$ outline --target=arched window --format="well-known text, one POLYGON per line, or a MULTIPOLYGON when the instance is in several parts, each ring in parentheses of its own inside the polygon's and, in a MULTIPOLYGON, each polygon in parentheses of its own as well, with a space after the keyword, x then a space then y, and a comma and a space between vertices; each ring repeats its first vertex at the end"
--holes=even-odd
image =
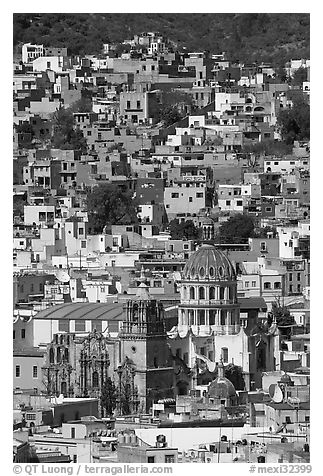
POLYGON ((49 363, 52 364, 54 363, 54 350, 52 346, 49 350, 49 363))
POLYGON ((158 359, 155 355, 154 360, 154 367, 157 368, 158 368, 158 359))
POLYGON ((200 299, 204 300, 205 298, 205 288, 203 287, 199 287, 199 299, 200 299))
POLYGON ((277 289, 281 289, 281 282, 275 282, 274 284, 274 288, 277 289))
POLYGON ((189 310, 189 325, 194 325, 194 312, 193 310, 189 310))
POLYGON ((221 286, 220 289, 220 300, 224 300, 225 288, 221 286))
POLYGON ((190 287, 190 299, 195 299, 195 291, 194 287, 190 287))
POLYGON ((67 396, 67 383, 64 381, 62 381, 61 384, 61 393, 65 396, 67 396))
POLYGON ((69 351, 66 347, 64 351, 64 360, 67 362, 69 359, 69 351))
POLYGON ((93 388, 95 388, 99 387, 99 376, 97 371, 94 371, 92 375, 92 384, 93 388))
POLYGON ((233 300, 233 288, 231 287, 229 287, 229 300, 233 300))
POLYGON ((215 299, 215 289, 213 286, 209 288, 209 298, 210 300, 215 299))
POLYGON ((62 334, 60 337, 60 344, 63 344, 64 342, 64 337, 62 334))
POLYGON ((226 323, 226 311, 222 309, 221 308, 220 317, 220 325, 225 325, 226 323))
POLYGON ((271 289, 271 283, 269 282, 265 282, 264 285, 264 289, 271 289))
POLYGON ((61 351, 60 347, 57 347, 57 362, 58 364, 61 360, 61 351))
POLYGON ((138 305, 136 302, 133 306, 133 322, 137 322, 138 320, 138 305))
POLYGON ((212 308, 209 312, 209 325, 215 325, 215 317, 216 313, 214 309, 213 311, 212 308))
POLYGON ((198 323, 200 325, 205 325, 205 310, 199 310, 198 313, 198 318, 199 316, 198 323))

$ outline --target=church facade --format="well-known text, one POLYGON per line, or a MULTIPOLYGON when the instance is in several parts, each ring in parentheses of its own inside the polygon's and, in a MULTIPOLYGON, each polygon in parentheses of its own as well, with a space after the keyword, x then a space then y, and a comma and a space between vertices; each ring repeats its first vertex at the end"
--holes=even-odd
POLYGON ((180 285, 180 303, 178 311, 178 324, 168 334, 173 355, 177 355, 178 363, 182 360, 181 370, 178 374, 175 387, 178 394, 187 394, 189 390, 199 385, 205 385, 212 381, 217 374, 217 364, 222 360, 225 366, 232 364, 241 368, 245 384, 245 389, 250 390, 261 386, 261 373, 266 370, 276 370, 279 359, 279 333, 275 324, 266 332, 261 332, 258 328, 251 331, 242 326, 240 322, 239 307, 237 297, 237 279, 235 269, 230 261, 224 253, 211 244, 203 244, 190 258, 184 268, 180 285))
POLYGON ((177 325, 166 333, 163 305, 150 296, 143 272, 135 298, 126 301, 123 308, 124 317, 118 334, 113 336, 94 330, 88 334, 58 333, 47 347, 46 362, 43 369, 45 386, 48 394, 62 394, 66 396, 100 397, 105 381, 110 377, 117 389, 117 413, 122 414, 147 413, 153 402, 178 395, 188 395, 190 391, 209 384, 219 377, 219 363, 225 368, 231 365, 241 369, 244 390, 253 390, 261 387, 261 375, 263 371, 278 370, 280 337, 275 323, 267 330, 256 327, 252 329, 242 324, 237 296, 237 277, 233 265, 224 253, 211 244, 203 244, 188 260, 181 275, 177 325))

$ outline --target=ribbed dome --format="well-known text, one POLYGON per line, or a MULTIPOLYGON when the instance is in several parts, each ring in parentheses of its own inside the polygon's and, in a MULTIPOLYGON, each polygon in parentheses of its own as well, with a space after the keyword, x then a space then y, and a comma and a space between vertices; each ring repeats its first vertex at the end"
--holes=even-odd
POLYGON ((236 392, 234 386, 231 381, 224 377, 219 377, 212 381, 209 385, 208 392, 208 396, 211 398, 227 398, 234 397, 236 396, 236 392))
POLYGON ((287 384, 290 384, 292 381, 291 377, 285 372, 282 376, 280 380, 280 382, 287 384))
POLYGON ((204 279, 219 280, 236 280, 236 274, 231 262, 224 253, 211 244, 203 244, 195 253, 191 255, 184 268, 182 273, 183 279, 195 279, 203 281, 204 279))

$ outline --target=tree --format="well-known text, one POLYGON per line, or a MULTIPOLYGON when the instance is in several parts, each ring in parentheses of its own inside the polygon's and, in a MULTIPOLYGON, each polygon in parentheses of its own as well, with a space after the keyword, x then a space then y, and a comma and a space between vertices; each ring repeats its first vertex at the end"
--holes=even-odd
POLYGON ((303 83, 303 82, 307 81, 307 68, 301 67, 295 71, 291 82, 293 86, 297 86, 302 87, 303 83))
POLYGON ((161 104, 158 116, 160 120, 164 122, 164 126, 167 127, 175 123, 184 118, 187 114, 187 109, 192 107, 192 98, 189 94, 176 91, 168 91, 162 93, 161 98, 161 104))
MULTIPOLYGON (((263 141, 252 144, 246 144, 243 146, 242 153, 248 154, 256 158, 261 156, 259 155, 274 155, 278 156, 287 155, 292 153, 292 145, 284 143, 286 142, 269 139, 263 141)), ((250 156, 249 160, 250 162, 249 166, 255 165, 250 156)))
POLYGON ((30 133, 32 138, 34 135, 34 131, 30 123, 28 122, 22 122, 22 123, 15 126, 15 129, 17 133, 28 133, 26 134, 30 133))
POLYGON ((253 236, 254 232, 254 221, 250 216, 241 214, 236 215, 231 217, 219 227, 219 231, 218 238, 221 243, 246 243, 248 239, 253 236))
POLYGON ((279 297, 272 305, 272 309, 268 316, 268 326, 270 326, 275 318, 277 325, 281 332, 285 335, 290 335, 292 326, 295 325, 295 319, 290 313, 289 309, 285 305, 280 302, 279 297))
POLYGON ((51 120, 53 127, 53 132, 52 136, 51 143, 52 148, 62 149, 66 149, 79 150, 84 154, 87 150, 87 142, 83 135, 82 131, 78 129, 74 130, 74 122, 72 110, 70 108, 64 109, 65 108, 60 108, 53 114, 51 120))
POLYGON ((310 139, 310 107, 307 101, 302 97, 295 97, 292 108, 281 110, 278 115, 277 122, 281 132, 282 137, 286 144, 293 144, 294 140, 307 141, 310 139))
POLYGON ((87 195, 87 204, 89 224, 90 231, 95 234, 102 233, 104 227, 108 225, 123 224, 130 224, 138 222, 136 206, 136 203, 133 199, 132 194, 128 191, 124 191, 117 187, 116 185, 107 183, 109 184, 101 184, 93 188, 87 195))
POLYGON ((198 240, 200 236, 200 232, 198 228, 194 224, 192 220, 188 220, 180 223, 178 219, 173 219, 169 224, 169 230, 171 234, 171 239, 186 240, 198 240))
POLYGON ((92 112, 92 101, 90 97, 83 97, 71 105, 71 108, 70 108, 72 112, 77 112, 81 113, 92 112))
POLYGON ((241 367, 233 364, 229 364, 225 369, 225 376, 234 386, 236 390, 244 390, 245 388, 245 384, 241 367))
POLYGON ((117 401, 117 389, 114 383, 109 376, 108 379, 104 382, 101 393, 101 402, 102 408, 104 408, 106 412, 107 415, 112 415, 116 407, 117 401))

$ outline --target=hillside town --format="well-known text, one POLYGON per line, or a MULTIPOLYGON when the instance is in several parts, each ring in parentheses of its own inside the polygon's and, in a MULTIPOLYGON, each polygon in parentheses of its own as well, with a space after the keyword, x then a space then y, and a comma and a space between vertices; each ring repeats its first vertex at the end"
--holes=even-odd
POLYGON ((177 50, 175 42, 160 33, 147 31, 126 39, 123 44, 104 43, 96 55, 74 55, 66 48, 25 42, 13 63, 13 458, 15 462, 66 463, 309 463, 310 457, 310 148, 309 135, 310 59, 292 58, 282 66, 263 62, 243 63, 224 52, 177 50))

